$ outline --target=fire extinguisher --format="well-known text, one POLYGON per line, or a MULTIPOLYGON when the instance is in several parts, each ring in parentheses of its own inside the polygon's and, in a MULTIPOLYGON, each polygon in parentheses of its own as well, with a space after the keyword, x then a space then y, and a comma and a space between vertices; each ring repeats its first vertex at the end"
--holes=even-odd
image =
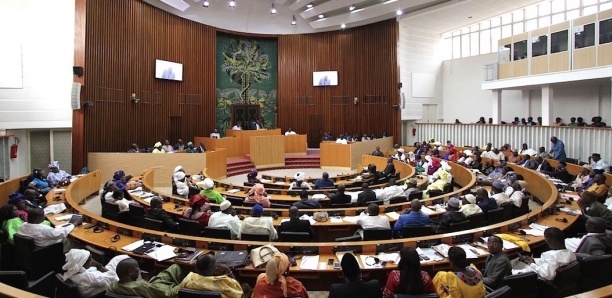
POLYGON ((416 134, 416 128, 413 124, 412 126, 412 136, 415 136, 416 134))
POLYGON ((10 156, 10 158, 17 158, 18 148, 19 140, 18 138, 14 138, 14 143, 15 144, 11 145, 10 156))

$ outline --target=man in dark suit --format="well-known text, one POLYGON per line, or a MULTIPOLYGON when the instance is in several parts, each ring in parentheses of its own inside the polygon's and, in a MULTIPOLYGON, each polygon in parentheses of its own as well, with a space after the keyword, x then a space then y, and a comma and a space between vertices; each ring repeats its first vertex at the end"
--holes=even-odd
POLYGON ((345 186, 346 185, 342 184, 338 186, 337 191, 336 193, 329 196, 330 200, 330 205, 339 204, 347 204, 351 203, 351 196, 346 194, 345 193, 345 186))
POLYGON ((374 201, 376 201, 376 193, 370 189, 368 184, 369 183, 366 182, 362 183, 362 192, 358 194, 357 205, 358 206, 368 206, 369 202, 374 201))
POLYGON ((581 208, 582 214, 579 219, 578 225, 581 221, 586 224, 586 220, 590 217, 597 217, 601 218, 605 221, 606 225, 606 229, 612 230, 612 211, 610 210, 604 205, 597 200, 597 194, 593 192, 589 191, 585 191, 580 194, 580 198, 577 202, 579 207, 581 208))
POLYGON ((344 298, 342 297, 351 298, 378 298, 382 297, 382 292, 378 280, 371 280, 365 283, 361 278, 361 274, 359 265, 357 260, 353 254, 349 253, 343 255, 341 262, 342 271, 345 278, 345 283, 336 283, 332 284, 329 294, 329 298, 344 298))
POLYGON ((391 176, 395 175, 396 170, 394 166, 393 160, 394 160, 392 156, 389 156, 387 165, 383 171, 382 174, 383 177, 388 178, 391 176))
POLYGON ((300 193, 300 199, 302 199, 298 202, 294 202, 292 206, 294 206, 298 208, 309 209, 315 209, 320 208, 322 207, 318 200, 314 199, 309 199, 308 194, 308 193, 304 188, 300 193))
POLYGON ((329 175, 327 172, 323 172, 322 177, 322 178, 317 180, 314 185, 314 189, 318 189, 325 188, 334 187, 334 183, 330 178, 329 180, 329 175))
POLYGON ((438 223, 432 226, 435 232, 439 234, 444 233, 449 229, 451 223, 455 223, 462 222, 467 220, 465 214, 459 211, 460 207, 460 202, 458 198, 453 197, 449 199, 449 200, 446 208, 447 212, 440 216, 438 223))
POLYGON ((298 207, 293 206, 289 208, 289 214, 290 220, 281 223, 278 229, 279 234, 283 232, 308 232, 312 240, 314 237, 314 233, 311 225, 308 220, 299 220, 299 211, 298 207))
POLYGON ((587 235, 583 237, 575 252, 578 254, 597 255, 612 254, 612 231, 606 230, 606 223, 604 219, 597 217, 591 217, 586 220, 585 227, 588 233, 587 235))
POLYGON ((490 236, 487 241, 487 245, 490 255, 486 260, 485 269, 483 275, 483 283, 488 287, 495 290, 503 286, 504 284, 504 277, 512 274, 512 266, 507 256, 503 251, 503 241, 497 236, 490 236))

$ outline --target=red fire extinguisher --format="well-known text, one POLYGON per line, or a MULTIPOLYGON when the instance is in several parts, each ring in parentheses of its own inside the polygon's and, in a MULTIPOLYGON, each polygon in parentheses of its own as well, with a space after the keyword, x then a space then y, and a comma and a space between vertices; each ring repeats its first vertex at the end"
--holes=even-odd
POLYGON ((18 138, 14 138, 14 143, 15 144, 11 145, 10 156, 10 158, 17 158, 18 148, 19 140, 18 138))
POLYGON ((412 136, 415 136, 416 134, 416 128, 413 124, 412 126, 412 136))

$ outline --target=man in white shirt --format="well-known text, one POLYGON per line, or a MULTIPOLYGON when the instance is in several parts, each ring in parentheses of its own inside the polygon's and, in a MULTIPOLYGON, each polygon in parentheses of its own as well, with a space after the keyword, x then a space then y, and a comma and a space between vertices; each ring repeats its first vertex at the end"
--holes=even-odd
POLYGON ((495 200, 498 206, 501 206, 509 202, 510 202, 510 198, 507 194, 503 192, 505 187, 504 183, 499 180, 494 180, 491 187, 492 193, 493 193, 491 197, 495 200))
POLYGON ((18 234, 23 236, 33 238, 36 247, 45 247, 60 242, 64 242, 64 251, 68 250, 70 245, 67 240, 67 236, 75 227, 75 225, 80 225, 82 222, 82 218, 74 224, 69 223, 61 226, 51 227, 41 224, 45 219, 44 211, 40 208, 33 208, 28 211, 28 222, 23 224, 19 229, 18 234))
POLYGON ((510 201, 512 201, 513 205, 519 208, 521 207, 524 196, 523 190, 519 182, 518 181, 514 181, 511 186, 506 188, 505 194, 510 197, 510 201))
POLYGON ((237 238, 240 232, 241 224, 240 220, 236 216, 232 214, 233 209, 230 202, 228 200, 224 200, 224 201, 220 203, 220 211, 214 213, 210 216, 208 226, 211 227, 223 228, 224 227, 229 228, 233 239, 237 238))
POLYGON ((214 129, 212 133, 210 134, 210 138, 219 139, 220 139, 220 134, 219 134, 217 129, 214 129))
POLYGON ((601 157, 599 153, 593 153, 589 158, 589 162, 591 166, 596 173, 602 173, 604 172, 609 173, 610 171, 610 167, 607 161, 601 159, 601 157))
POLYGON ((288 131, 285 132, 285 135, 294 135, 297 133, 294 131, 290 128, 289 127, 288 131))
POLYGON ((476 204, 476 198, 475 196, 471 194, 466 194, 462 200, 462 206, 460 210, 459 211, 463 213, 465 216, 469 216, 475 214, 481 213, 483 212, 481 208, 476 204))
POLYGON ((81 297, 89 297, 106 290, 111 282, 120 280, 116 274, 116 265, 122 260, 129 257, 126 255, 119 255, 115 257, 105 266, 103 266, 92 259, 89 251, 80 249, 71 249, 66 255, 66 262, 62 269, 66 271, 62 276, 64 281, 68 279, 72 281, 76 286, 81 297))
POLYGON ((397 197, 403 197, 407 199, 406 197, 407 197, 402 186, 400 186, 396 185, 396 181, 395 178, 390 178, 389 182, 388 182, 387 186, 382 189, 378 189, 374 190, 376 197, 377 200, 384 200, 384 204, 389 204, 389 200, 392 198, 397 197))
POLYGON ((489 157, 492 159, 496 159, 500 161, 504 161, 505 160, 505 156, 498 148, 494 148, 492 151, 492 153, 489 153, 489 157))
POLYGON ((524 256, 522 261, 529 265, 530 269, 538 274, 539 277, 549 281, 553 281, 556 275, 556 271, 558 268, 576 261, 575 253, 565 247, 563 231, 555 227, 550 227, 545 230, 544 233, 546 244, 552 249, 543 253, 542 253, 540 258, 533 259, 531 256, 524 256))
POLYGON ((361 225, 361 229, 357 231, 363 239, 363 230, 368 229, 391 229, 390 224, 386 215, 379 215, 380 210, 378 205, 372 203, 368 205, 368 213, 366 214, 363 213, 358 217, 357 224, 361 225))
POLYGON ((580 238, 569 238, 565 239, 565 244, 568 249, 582 255, 599 255, 610 254, 612 251, 612 231, 606 230, 606 223, 604 219, 599 217, 589 217, 585 224, 585 228, 588 233, 584 236, 580 238))
POLYGON ((240 236, 243 232, 252 233, 265 233, 269 235, 270 241, 276 240, 278 236, 271 217, 261 217, 264 209, 262 205, 256 204, 251 211, 251 216, 243 220, 240 230, 240 236))

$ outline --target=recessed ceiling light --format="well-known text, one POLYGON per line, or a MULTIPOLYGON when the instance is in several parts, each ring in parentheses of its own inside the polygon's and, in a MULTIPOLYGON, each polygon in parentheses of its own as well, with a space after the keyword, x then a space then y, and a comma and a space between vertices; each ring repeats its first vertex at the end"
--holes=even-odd
POLYGON ((402 15, 403 14, 402 10, 397 10, 396 13, 398 16, 402 15))
POLYGON ((344 29, 346 28, 346 24, 342 23, 344 24, 341 24, 341 28, 344 29))
POLYGON ((292 22, 291 23, 292 25, 296 25, 297 23, 295 15, 293 15, 292 22))
POLYGON ((236 4, 234 0, 230 0, 229 3, 229 7, 233 8, 233 6, 234 8, 236 4))
POLYGON ((210 4, 209 1, 204 1, 203 3, 203 7, 209 7, 210 4))
POLYGON ((324 15, 323 14, 319 14, 318 17, 320 19, 324 18, 324 15))
POLYGON ((277 9, 276 11, 275 7, 273 3, 271 9, 271 14, 276 14, 277 13, 277 9))
POLYGON ((310 3, 305 6, 308 8, 312 8, 314 5, 311 3, 310 3))

